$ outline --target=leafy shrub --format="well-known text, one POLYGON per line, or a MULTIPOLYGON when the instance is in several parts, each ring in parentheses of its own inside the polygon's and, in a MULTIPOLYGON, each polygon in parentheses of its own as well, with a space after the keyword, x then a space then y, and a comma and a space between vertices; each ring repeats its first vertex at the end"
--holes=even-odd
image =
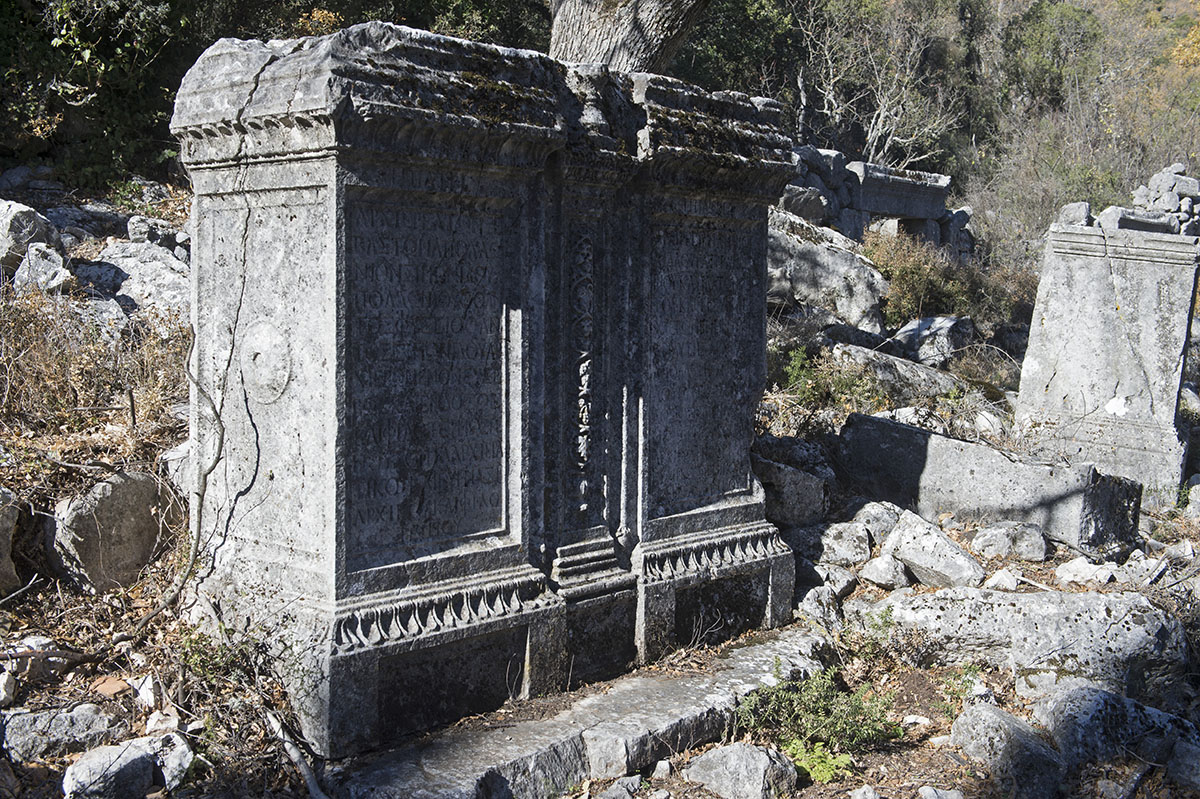
POLYGON ((849 759, 830 756, 831 752, 841 756, 899 736, 899 727, 886 719, 892 696, 868 696, 869 685, 853 691, 844 688, 833 670, 822 670, 803 680, 787 681, 757 690, 744 698, 735 712, 735 723, 738 728, 771 737, 817 780, 819 776, 829 779, 850 763, 849 759))
POLYGON ((870 231, 864 240, 864 253, 891 284, 884 305, 885 320, 890 327, 898 327, 913 319, 933 315, 971 315, 978 321, 1005 321, 1031 312, 1037 281, 1036 274, 1031 270, 1003 270, 986 268, 986 261, 973 259, 964 263, 956 262, 944 249, 907 235, 886 236, 870 231))
POLYGON ((813 781, 819 783, 826 783, 848 774, 854 759, 848 754, 835 754, 827 749, 824 743, 818 742, 810 747, 800 741, 791 741, 784 744, 784 751, 803 772, 813 781))

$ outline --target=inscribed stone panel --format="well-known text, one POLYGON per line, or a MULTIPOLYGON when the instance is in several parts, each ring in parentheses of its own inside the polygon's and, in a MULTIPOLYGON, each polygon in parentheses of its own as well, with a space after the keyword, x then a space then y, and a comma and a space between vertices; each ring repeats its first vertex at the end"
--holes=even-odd
POLYGON ((351 199, 346 206, 346 318, 347 516, 349 567, 354 570, 381 566, 452 547, 466 537, 503 534, 505 523, 505 286, 509 283, 519 224, 513 206, 469 209, 428 199, 418 206, 371 194, 351 199))
POLYGON ((648 307, 650 336, 649 411, 645 426, 649 436, 647 473, 651 517, 660 517, 707 505, 749 488, 747 452, 751 434, 755 363, 762 358, 760 339, 754 333, 753 316, 762 314, 762 307, 751 307, 751 298, 759 296, 761 278, 754 267, 760 262, 742 255, 755 250, 752 225, 723 226, 701 217, 659 217, 652 233, 652 257, 648 307))

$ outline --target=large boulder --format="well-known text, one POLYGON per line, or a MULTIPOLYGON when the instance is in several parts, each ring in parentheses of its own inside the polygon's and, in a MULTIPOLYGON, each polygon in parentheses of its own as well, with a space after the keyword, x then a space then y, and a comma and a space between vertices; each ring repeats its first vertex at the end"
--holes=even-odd
POLYGON ((1070 769, 1089 762, 1110 760, 1131 753, 1146 761, 1164 763, 1171 759, 1173 749, 1178 741, 1200 749, 1200 731, 1189 721, 1097 687, 1071 684, 1034 706, 1034 715, 1038 722, 1048 730, 1070 769))
POLYGON ((24 258, 30 244, 37 243, 45 244, 57 250, 62 250, 61 239, 57 230, 47 219, 32 208, 16 202, 0 199, 0 272, 9 275, 13 274, 24 258))
POLYGON ((777 750, 743 743, 735 743, 713 749, 693 759, 683 771, 683 775, 687 780, 699 783, 725 799, 773 799, 790 795, 795 790, 797 778, 795 767, 787 757, 777 750))
POLYGON ((890 285, 868 259, 848 247, 831 243, 815 227, 784 211, 771 209, 768 245, 768 270, 771 296, 780 298, 791 297, 787 304, 804 303, 828 309, 850 325, 877 334, 884 331, 881 302, 890 285))
POLYGON ((99 592, 131 584, 155 555, 161 538, 177 512, 171 491, 154 475, 136 472, 121 472, 99 483, 84 495, 59 501, 47 527, 47 551, 57 568, 85 588, 99 592))
POLYGON ((962 748, 965 754, 984 764, 1005 795, 1018 795, 1026 799, 1054 799, 1065 774, 1065 765, 1060 754, 1042 740, 1032 726, 991 704, 977 703, 966 708, 952 725, 951 743, 962 748))
POLYGON ((918 595, 900 591, 877 603, 850 600, 844 607, 848 619, 864 621, 888 613, 898 628, 917 631, 925 640, 934 662, 948 664, 981 663, 1012 672, 1018 695, 1042 697, 1056 690, 1058 684, 1078 677, 1101 687, 1170 709, 1182 703, 1189 660, 1187 640, 1181 623, 1137 593, 1070 593, 1058 592, 1016 593, 961 587, 918 595))

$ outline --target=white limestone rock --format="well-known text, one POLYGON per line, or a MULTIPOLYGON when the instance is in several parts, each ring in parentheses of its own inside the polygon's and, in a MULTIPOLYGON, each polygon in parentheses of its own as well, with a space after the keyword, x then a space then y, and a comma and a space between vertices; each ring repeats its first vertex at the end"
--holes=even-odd
POLYGON ((912 320, 897 331, 892 338, 912 353, 918 362, 934 368, 942 368, 960 351, 979 340, 979 333, 973 321, 969 317, 935 316, 912 320))
POLYGON ((962 748, 965 754, 985 765, 1004 794, 1020 795, 1025 799, 1054 799, 1066 772, 1064 761, 1058 752, 1044 742, 1030 725, 994 705, 981 703, 969 705, 952 725, 951 743, 962 748))
POLYGON ((143 796, 153 788, 157 774, 162 774, 164 788, 173 790, 183 783, 194 759, 194 755, 183 736, 174 733, 164 736, 147 736, 89 750, 66 769, 63 779, 63 791, 66 799, 124 799, 143 796))
POLYGON ((170 493, 154 475, 137 472, 121 472, 99 483, 86 494, 60 501, 47 525, 47 549, 57 568, 85 588, 99 592, 131 584, 156 553, 160 541, 177 512, 170 493))
POLYGON ((66 268, 63 256, 51 246, 41 243, 31 243, 13 277, 12 285, 15 292, 19 294, 27 294, 35 292, 52 293, 60 293, 75 280, 70 271, 66 268))
POLYGON ((56 250, 62 250, 61 239, 58 232, 48 219, 32 208, 16 202, 0 199, 0 272, 11 275, 20 265, 25 256, 30 245, 36 243, 45 244, 56 250))
POLYGON ((124 724, 95 704, 85 703, 69 709, 57 709, 32 712, 20 710, 4 713, 4 750, 13 761, 24 762, 80 751, 113 740, 125 731, 124 724))
POLYGON ((924 584, 939 587, 947 587, 959 585, 976 586, 983 582, 986 572, 977 560, 935 526, 910 511, 904 511, 896 525, 884 542, 882 550, 904 564, 915 577, 924 584))
POLYGON ((152 243, 119 242, 106 247, 94 261, 81 262, 74 267, 75 276, 81 283, 104 296, 114 297, 132 310, 153 308, 165 313, 186 314, 190 306, 189 265, 177 258, 172 251, 152 243))
POLYGON ((1189 661, 1187 643, 1182 624, 1139 593, 1057 592, 1016 593, 958 587, 919 596, 897 592, 876 603, 850 600, 843 607, 848 623, 861 622, 868 613, 874 618, 890 609, 896 628, 917 630, 929 645, 935 663, 958 665, 975 662, 1012 672, 1018 695, 1038 697, 1053 693, 1061 682, 1080 677, 1107 689, 1169 709, 1183 702, 1189 661))
POLYGON ((771 799, 789 795, 796 787, 797 776, 795 767, 789 759, 778 750, 741 743, 735 743, 713 749, 693 759, 683 771, 683 775, 687 780, 699 783, 725 799, 771 799))
POLYGON ((1172 758, 1175 747, 1180 743, 1200 749, 1200 732, 1190 721, 1095 686, 1074 682, 1034 706, 1034 715, 1037 721, 1047 729, 1069 769, 1090 762, 1105 761, 1131 753, 1144 760, 1163 763, 1172 758))
POLYGON ((971 541, 971 548, 980 555, 987 558, 1004 557, 1015 557, 1025 561, 1040 562, 1045 560, 1047 552, 1046 541, 1039 526, 1031 523, 1008 521, 990 525, 977 531, 971 541))
POLYGON ((865 563, 859 571, 859 577, 868 581, 886 590, 892 590, 908 586, 911 582, 904 564, 887 554, 872 559, 865 563))

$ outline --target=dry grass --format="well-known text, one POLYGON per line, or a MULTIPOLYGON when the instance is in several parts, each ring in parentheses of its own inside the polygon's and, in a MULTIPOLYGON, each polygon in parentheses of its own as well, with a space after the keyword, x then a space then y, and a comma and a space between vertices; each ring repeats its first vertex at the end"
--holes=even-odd
POLYGON ((122 468, 151 465, 158 453, 183 439, 185 425, 171 410, 188 399, 184 368, 189 334, 177 320, 141 315, 120 330, 89 317, 78 300, 39 294, 16 296, 6 290, 0 294, 0 446, 9 456, 0 458, 0 482, 35 507, 86 488, 94 471, 79 467, 98 462, 122 468))

